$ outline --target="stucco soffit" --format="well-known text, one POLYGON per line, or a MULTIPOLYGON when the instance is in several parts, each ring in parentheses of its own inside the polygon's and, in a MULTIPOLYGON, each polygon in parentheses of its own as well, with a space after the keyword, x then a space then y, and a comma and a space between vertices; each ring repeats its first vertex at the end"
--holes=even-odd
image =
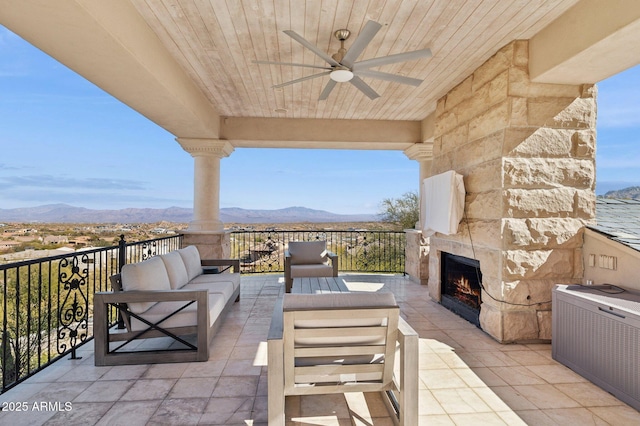
POLYGON ((415 121, 362 120, 320 119, 246 118, 227 117, 221 120, 221 138, 230 141, 234 146, 241 147, 322 148, 343 149, 387 149, 404 150, 412 144, 421 141, 421 122, 415 121))
POLYGON ((430 114, 421 121, 421 135, 422 133, 421 142, 432 142, 435 134, 435 123, 436 121, 435 116, 435 112, 433 112, 430 114))
POLYGON ((529 70, 532 81, 543 83, 572 84, 595 83, 634 66, 640 62, 640 2, 636 0, 582 0, 532 38, 529 43, 529 70))

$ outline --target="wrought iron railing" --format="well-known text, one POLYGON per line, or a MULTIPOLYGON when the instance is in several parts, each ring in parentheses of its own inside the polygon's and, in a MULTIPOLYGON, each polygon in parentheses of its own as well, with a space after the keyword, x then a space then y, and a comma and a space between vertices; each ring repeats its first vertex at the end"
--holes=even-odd
MULTIPOLYGON (((1 393, 21 382, 61 357, 71 354, 71 358, 78 358, 77 348, 92 338, 93 296, 96 291, 110 291, 109 277, 119 271, 122 265, 137 262, 181 248, 183 235, 168 237, 132 243, 127 243, 122 236, 117 246, 75 252, 68 254, 0 265, 0 371, 1 393)), ((339 270, 345 272, 375 272, 404 273, 405 247, 405 236, 403 232, 358 230, 350 231, 289 231, 276 230, 272 231, 236 231, 231 233, 231 257, 241 258, 241 272, 248 273, 284 272, 284 252, 289 241, 326 240, 328 249, 339 255, 339 270)), ((110 317, 110 323, 114 325, 118 318, 110 317)))
POLYGON ((289 241, 306 241, 323 240, 327 242, 327 249, 339 255, 339 271, 350 272, 404 273, 406 238, 404 232, 359 230, 347 231, 319 230, 294 231, 290 230, 273 230, 271 231, 235 231, 231 233, 231 257, 240 259, 242 273, 284 272, 284 254, 289 241))
MULTIPOLYGON (((75 252, 68 254, 0 265, 0 311, 0 369, 2 392, 14 386, 61 357, 71 353, 71 358, 78 358, 76 349, 92 337, 93 293, 111 289, 109 277, 118 272, 122 265, 139 261, 181 248, 183 238, 181 234, 147 241, 127 243, 122 236, 117 246, 75 252)), ((116 318, 110 318, 110 323, 115 323, 116 318)))

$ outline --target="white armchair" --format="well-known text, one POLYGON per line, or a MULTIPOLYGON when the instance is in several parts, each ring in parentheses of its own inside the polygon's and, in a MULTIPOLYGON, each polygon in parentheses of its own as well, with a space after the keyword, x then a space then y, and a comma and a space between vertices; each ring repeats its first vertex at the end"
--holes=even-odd
POLYGON ((287 421, 285 417, 285 396, 359 392, 382 392, 393 422, 402 426, 416 425, 418 421, 418 335, 399 315, 399 309, 392 293, 340 293, 336 294, 286 294, 276 303, 268 339, 268 422, 270 426, 284 426, 287 421))
POLYGON ((294 278, 309 277, 338 277, 338 259, 336 254, 326 250, 326 241, 312 241, 310 242, 288 242, 288 249, 285 253, 285 291, 290 294, 294 278))

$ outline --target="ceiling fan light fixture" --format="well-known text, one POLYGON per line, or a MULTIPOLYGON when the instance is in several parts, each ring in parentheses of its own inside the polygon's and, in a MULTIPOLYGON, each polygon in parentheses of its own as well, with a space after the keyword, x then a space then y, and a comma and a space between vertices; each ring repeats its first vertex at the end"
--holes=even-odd
POLYGON ((351 71, 344 69, 336 69, 330 73, 330 78, 335 81, 340 83, 349 81, 353 78, 353 74, 351 71))

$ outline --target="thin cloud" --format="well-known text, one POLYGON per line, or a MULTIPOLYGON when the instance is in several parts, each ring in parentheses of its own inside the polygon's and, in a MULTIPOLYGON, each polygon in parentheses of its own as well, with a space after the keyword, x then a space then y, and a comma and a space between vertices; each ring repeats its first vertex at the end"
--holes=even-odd
POLYGON ((0 163, 0 171, 13 171, 25 169, 27 167, 19 166, 12 166, 5 163, 0 163))
POLYGON ((634 67, 618 75, 616 75, 600 83, 598 91, 598 127, 619 128, 636 127, 640 125, 640 88, 638 85, 640 82, 640 68, 634 67))
POLYGON ((629 169, 638 171, 638 175, 640 175, 640 158, 632 156, 631 157, 619 158, 598 158, 597 165, 598 169, 629 169))
POLYGON ((0 178, 0 189, 37 188, 54 188, 77 189, 86 190, 90 189, 95 190, 144 190, 148 188, 144 182, 132 180, 104 178, 72 178, 49 175, 32 175, 30 176, 13 176, 0 178))
POLYGON ((636 99, 635 103, 631 103, 604 108, 600 108, 600 112, 598 116, 598 126, 605 128, 631 128, 640 126, 640 104, 638 104, 636 99))
POLYGON ((60 203, 89 208, 118 208, 133 207, 138 208, 149 207, 166 208, 170 206, 177 206, 189 208, 193 206, 192 200, 149 196, 138 194, 129 194, 118 192, 75 191, 64 189, 29 189, 17 191, 3 191, 0 200, 0 208, 11 208, 11 206, 37 205, 56 204, 60 203))
MULTIPOLYGON (((35 93, 23 94, 3 97, 2 102, 6 104, 39 105, 50 105, 54 104, 63 105, 71 105, 73 104, 80 105, 86 108, 92 105, 119 105, 117 101, 107 95, 97 95, 93 96, 77 95, 64 95, 35 93)), ((0 69, 0 76, 2 76, 2 72, 0 69)))

